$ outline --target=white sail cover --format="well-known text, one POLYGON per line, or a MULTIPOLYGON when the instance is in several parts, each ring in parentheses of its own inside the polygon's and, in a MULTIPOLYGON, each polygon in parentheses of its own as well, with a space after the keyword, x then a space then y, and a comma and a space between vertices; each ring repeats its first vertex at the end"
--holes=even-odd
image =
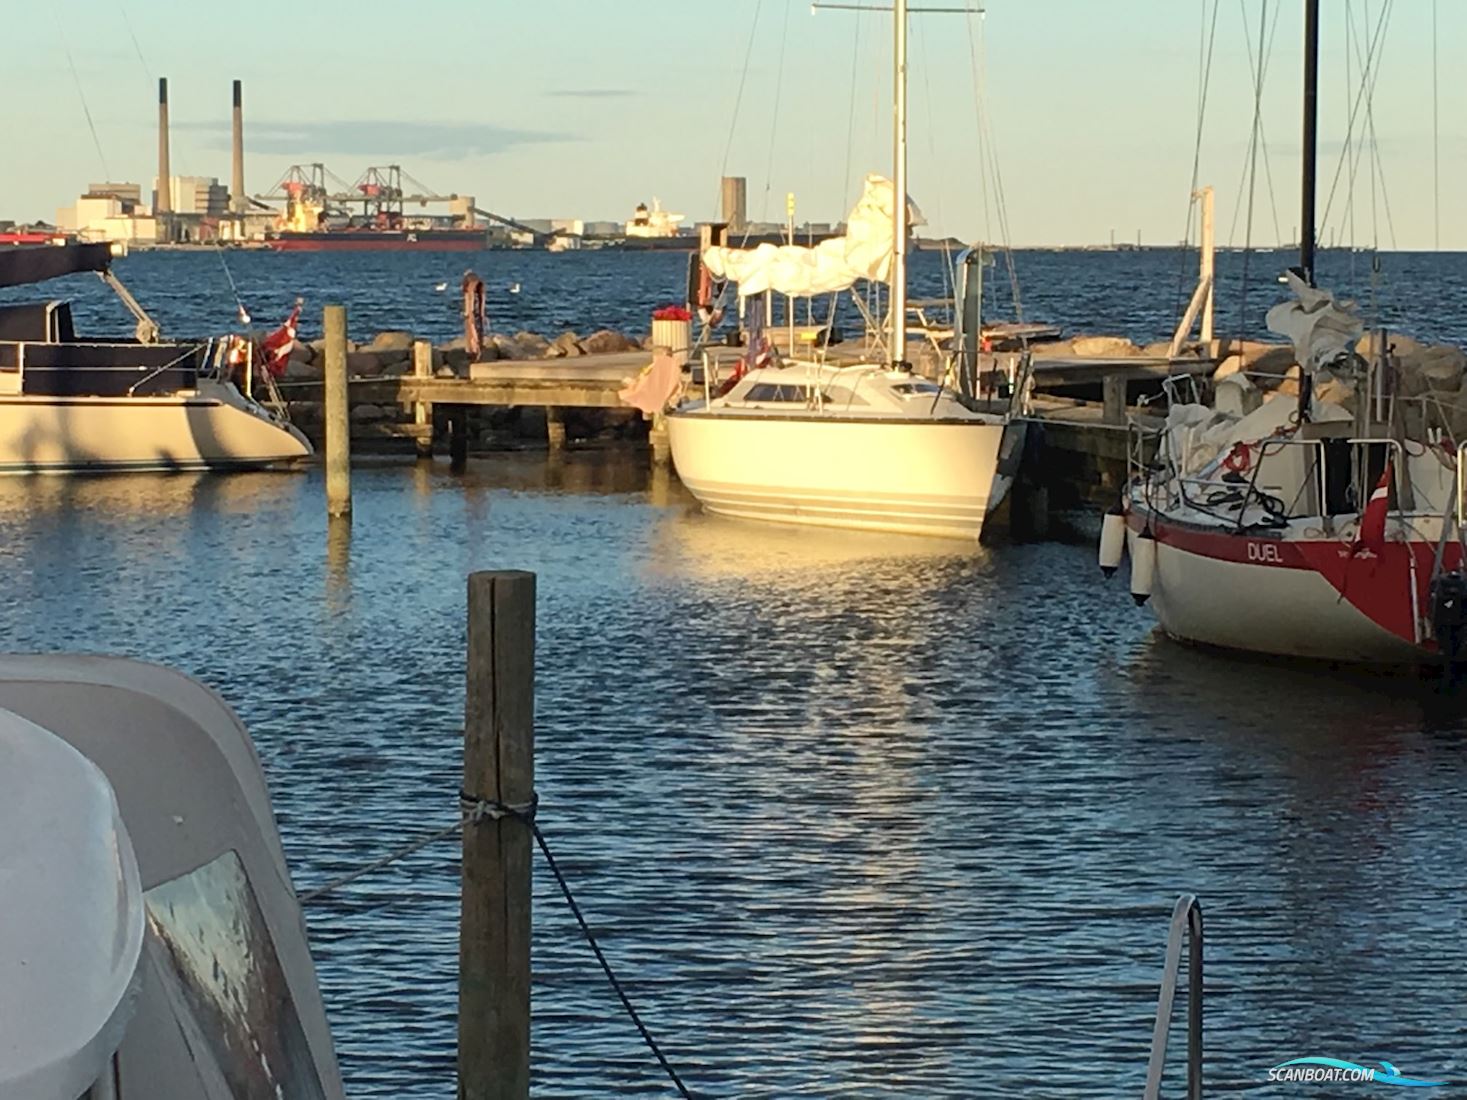
POLYGON ((1311 372, 1330 363, 1351 350, 1364 331, 1353 302, 1337 302, 1331 293, 1311 287, 1294 273, 1286 274, 1287 282, 1297 300, 1280 303, 1269 310, 1265 320, 1269 330, 1290 340, 1294 346, 1298 363, 1304 371, 1311 372))
MULTIPOLYGON (((894 238, 894 187, 890 180, 875 174, 866 176, 863 194, 847 219, 845 235, 812 246, 762 244, 753 249, 713 247, 703 251, 703 261, 713 275, 737 283, 740 298, 771 291, 788 296, 807 297, 846 290, 860 280, 883 282, 890 280, 894 238)), ((925 224, 920 211, 908 197, 909 225, 925 224)))

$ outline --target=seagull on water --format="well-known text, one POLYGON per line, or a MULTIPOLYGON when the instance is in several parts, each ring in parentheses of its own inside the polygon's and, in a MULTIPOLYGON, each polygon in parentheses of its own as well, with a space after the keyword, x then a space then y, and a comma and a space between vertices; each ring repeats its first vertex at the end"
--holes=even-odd
POLYGON ((435 291, 440 292, 446 291, 448 285, 446 281, 437 283, 434 287, 435 291))
POLYGON ((517 281, 509 285, 508 292, 511 294, 516 294, 520 293, 521 285, 517 281))

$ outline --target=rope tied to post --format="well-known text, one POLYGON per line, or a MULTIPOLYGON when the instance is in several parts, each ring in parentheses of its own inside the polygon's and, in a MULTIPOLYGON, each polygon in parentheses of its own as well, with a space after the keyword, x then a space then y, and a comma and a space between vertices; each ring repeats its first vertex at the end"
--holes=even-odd
POLYGON ((615 994, 645 1043, 683 1099, 692 1100, 693 1095, 683 1083, 637 1012, 596 939, 536 820, 539 802, 538 792, 532 792, 530 799, 519 803, 509 803, 477 796, 459 789, 459 817, 450 824, 391 851, 378 859, 300 895, 298 900, 303 907, 348 884, 384 868, 464 828, 488 821, 515 820, 528 826, 574 918, 615 994))
POLYGON ((527 802, 507 804, 494 799, 488 799, 473 795, 461 789, 459 793, 459 801, 465 824, 476 824, 485 820, 497 821, 506 818, 510 818, 528 823, 534 823, 539 801, 538 792, 532 792, 531 797, 527 802))

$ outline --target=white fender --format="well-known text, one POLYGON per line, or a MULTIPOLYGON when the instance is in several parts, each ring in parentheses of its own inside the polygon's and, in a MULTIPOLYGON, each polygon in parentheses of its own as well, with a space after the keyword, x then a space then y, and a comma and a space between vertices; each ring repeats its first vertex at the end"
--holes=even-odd
POLYGON ((1108 578, 1115 573, 1121 562, 1126 539, 1126 519, 1119 509, 1113 509, 1104 514, 1098 550, 1098 560, 1101 571, 1108 578))
POLYGON ((1144 604, 1152 593, 1156 562, 1156 540, 1148 528, 1137 536, 1132 547, 1131 560, 1131 593, 1138 606, 1144 604))

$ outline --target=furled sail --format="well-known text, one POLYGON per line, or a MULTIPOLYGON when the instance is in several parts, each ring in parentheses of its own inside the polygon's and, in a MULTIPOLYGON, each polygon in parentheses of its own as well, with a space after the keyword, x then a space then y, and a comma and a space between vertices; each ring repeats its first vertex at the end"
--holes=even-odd
POLYGON ((1355 343, 1363 333, 1363 326, 1353 302, 1337 301, 1331 293, 1311 287, 1295 273, 1289 272, 1285 278, 1296 299, 1278 304, 1267 312, 1266 321, 1269 330, 1290 340, 1294 346, 1297 360, 1304 370, 1311 372, 1327 365, 1353 350, 1355 343))
MULTIPOLYGON (((784 295, 804 297, 844 291, 859 281, 887 282, 891 276, 894 226, 893 183, 884 177, 872 174, 866 177, 863 193, 847 220, 845 235, 811 246, 761 244, 752 250, 716 246, 703 251, 703 261, 714 276, 736 282, 741 298, 772 291, 784 295)), ((909 225, 925 224, 920 212, 908 197, 909 225)))

